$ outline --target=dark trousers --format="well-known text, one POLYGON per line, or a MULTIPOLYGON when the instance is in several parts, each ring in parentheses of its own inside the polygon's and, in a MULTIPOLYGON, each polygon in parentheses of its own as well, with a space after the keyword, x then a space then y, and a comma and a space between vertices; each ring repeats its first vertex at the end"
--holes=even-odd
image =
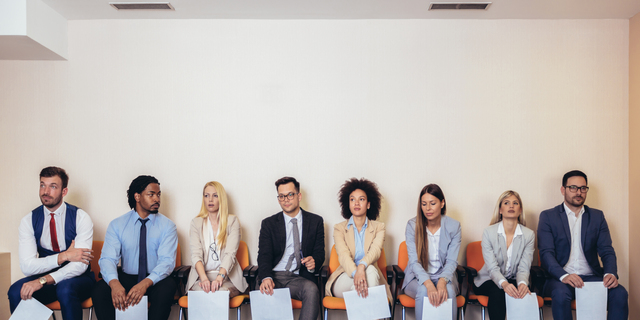
MULTIPOLYGON (((46 305, 57 300, 60 304, 62 316, 64 320, 82 320, 83 314, 81 303, 85 300, 90 297, 95 280, 93 272, 89 272, 82 275, 61 281, 55 285, 46 285, 41 289, 33 293, 33 298, 46 305)), ((20 292, 24 283, 40 278, 46 274, 36 275, 24 278, 12 284, 8 292, 11 314, 16 308, 21 301, 20 292)))
MULTIPOLYGON (((506 316, 506 304, 505 291, 501 288, 496 285, 492 280, 488 280, 483 283, 480 287, 474 286, 473 292, 478 295, 483 295, 488 297, 488 307, 489 316, 491 320, 504 320, 506 316)), ((516 281, 513 279, 508 279, 508 282, 512 284, 517 287, 516 281)))
MULTIPOLYGON (((170 314, 171 308, 177 288, 175 280, 171 277, 167 277, 148 288, 145 294, 148 298, 149 305, 148 316, 148 320, 167 320, 170 314)), ((100 280, 95 286, 92 294, 92 298, 96 315, 99 320, 115 320, 115 310, 112 299, 110 286, 104 280, 100 280)), ((138 283, 137 279, 138 275, 129 275, 119 271, 119 280, 124 288, 126 293, 134 286, 138 283)))
MULTIPOLYGON (((554 320, 572 320, 571 302, 575 299, 575 289, 569 285, 563 283, 557 279, 547 279, 545 284, 544 291, 545 296, 552 297, 552 311, 554 320)), ((608 290, 607 309, 608 311, 607 320, 624 320, 628 319, 629 310, 628 303, 628 292, 621 284, 616 287, 608 290)), ((586 282, 603 281, 603 277, 597 276, 579 276, 586 282)))
POLYGON ((313 282, 299 275, 286 271, 275 271, 273 277, 275 288, 289 288, 291 296, 294 299, 302 301, 302 308, 300 312, 299 320, 316 320, 319 314, 320 293, 317 285, 313 282))

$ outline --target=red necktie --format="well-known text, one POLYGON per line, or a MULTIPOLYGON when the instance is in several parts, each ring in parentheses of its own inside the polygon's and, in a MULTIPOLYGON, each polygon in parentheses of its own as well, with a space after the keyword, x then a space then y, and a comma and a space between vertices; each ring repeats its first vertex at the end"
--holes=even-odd
POLYGON ((59 246, 58 244, 57 237, 56 226, 54 218, 54 213, 51 213, 50 228, 51 239, 52 247, 54 252, 60 252, 59 246))

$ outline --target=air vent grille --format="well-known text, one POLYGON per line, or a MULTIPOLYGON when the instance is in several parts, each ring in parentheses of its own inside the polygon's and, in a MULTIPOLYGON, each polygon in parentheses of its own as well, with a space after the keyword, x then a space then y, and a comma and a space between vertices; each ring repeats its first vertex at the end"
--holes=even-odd
POLYGON ((118 10, 174 10, 170 3, 166 2, 110 2, 110 5, 118 10))
POLYGON ((464 9, 471 10, 487 10, 491 3, 492 2, 466 2, 462 3, 444 2, 431 2, 430 5, 429 10, 466 10, 464 9))

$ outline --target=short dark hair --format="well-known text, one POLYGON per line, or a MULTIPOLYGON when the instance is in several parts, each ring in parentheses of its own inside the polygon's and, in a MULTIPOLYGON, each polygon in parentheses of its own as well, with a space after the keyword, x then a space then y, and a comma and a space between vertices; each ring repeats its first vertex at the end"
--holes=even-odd
POLYGON ((128 199, 128 203, 131 209, 135 209, 136 205, 135 195, 136 193, 141 194, 146 188, 149 184, 154 183, 161 185, 156 178, 152 176, 146 175, 141 175, 134 179, 131 183, 127 192, 128 199))
POLYGON ((584 178, 586 183, 588 184, 588 180, 586 174, 583 172, 579 170, 574 170, 567 172, 563 177, 562 182, 562 186, 565 187, 569 178, 576 176, 579 176, 584 178))
POLYGON ((342 185, 338 194, 338 198, 340 203, 342 216, 346 219, 350 219, 352 215, 349 204, 349 200, 351 193, 358 189, 364 191, 367 196, 367 199, 370 204, 370 207, 367 211, 366 217, 370 220, 375 220, 379 217, 381 208, 381 201, 382 197, 375 183, 364 178, 359 179, 355 178, 351 178, 342 185))
POLYGON ((62 189, 67 188, 69 178, 65 170, 61 168, 53 166, 49 166, 41 170, 39 177, 41 178, 44 177, 52 177, 57 176, 61 179, 62 185, 62 189))
POLYGON ((281 185, 287 184, 289 183, 293 183, 297 192, 301 191, 300 190, 300 185, 298 181, 294 178, 292 177, 286 176, 279 179, 275 182, 276 190, 281 185))

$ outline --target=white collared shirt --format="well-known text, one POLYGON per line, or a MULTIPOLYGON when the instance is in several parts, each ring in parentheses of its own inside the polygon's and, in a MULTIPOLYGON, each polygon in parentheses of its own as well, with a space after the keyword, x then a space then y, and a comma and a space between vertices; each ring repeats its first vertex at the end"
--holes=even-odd
MULTIPOLYGON (((513 245, 513 241, 519 236, 523 236, 522 230, 520 224, 517 224, 511 244, 507 248, 507 255, 506 274, 503 276, 508 279, 513 277, 516 272, 513 272, 511 264, 512 260, 513 245)), ((503 236, 504 240, 506 245, 507 241, 507 238, 503 223, 503 221, 501 221, 498 227, 497 233, 503 236)), ((503 279, 499 281, 500 285, 507 280, 503 279)), ((525 283, 527 282, 521 281, 520 283, 525 283)))
POLYGON ((566 213, 571 234, 571 246, 570 257, 563 269, 568 273, 560 277, 561 282, 568 274, 588 275, 592 275, 593 273, 588 263, 584 254, 581 242, 581 230, 582 218, 585 210, 583 205, 577 215, 567 207, 566 203, 563 203, 564 208, 566 213))
POLYGON ((428 247, 429 264, 427 272, 430 274, 435 274, 441 268, 442 264, 440 260, 439 253, 439 249, 440 235, 441 227, 433 234, 425 227, 427 233, 428 241, 429 249, 428 247))
MULTIPOLYGON (((286 244, 285 251, 280 261, 273 269, 273 271, 291 271, 285 269, 288 262, 290 256, 294 253, 293 230, 293 225, 290 221, 294 218, 298 219, 297 220, 297 224, 300 244, 302 245, 302 216, 300 208, 295 217, 292 218, 283 212, 284 219, 286 230, 286 244)), ((297 268, 297 259, 294 259, 290 269, 298 269, 294 273, 299 275, 299 268, 297 268)), ((294 254, 300 255, 302 253, 299 252, 294 254)))
MULTIPOLYGON (((26 276, 30 276, 45 273, 58 267, 58 254, 54 254, 43 258, 38 258, 37 248, 34 231, 32 223, 32 213, 30 212, 21 221, 19 228, 19 257, 21 270, 26 276)), ((59 208, 53 212, 49 211, 47 207, 43 207, 44 215, 44 219, 42 233, 40 240, 40 245, 47 250, 53 250, 52 246, 50 229, 51 213, 54 213, 57 239, 61 253, 67 249, 65 239, 65 223, 67 206, 63 201, 59 208)), ((91 219, 85 211, 78 208, 76 218, 76 227, 75 248, 92 248, 93 234, 93 225, 91 219)), ((85 272, 88 266, 80 262, 70 262, 62 268, 50 274, 56 284, 62 281, 79 275, 85 272)))
POLYGON ((207 221, 208 234, 209 240, 209 244, 207 261, 205 267, 205 271, 209 272, 210 271, 218 271, 220 267, 221 263, 221 256, 220 247, 217 241, 217 235, 220 231, 220 225, 218 222, 218 227, 216 232, 214 233, 213 227, 211 221, 207 221), (215 253, 216 254, 210 249, 215 248, 215 253), (217 254, 217 260, 214 259, 217 254))

